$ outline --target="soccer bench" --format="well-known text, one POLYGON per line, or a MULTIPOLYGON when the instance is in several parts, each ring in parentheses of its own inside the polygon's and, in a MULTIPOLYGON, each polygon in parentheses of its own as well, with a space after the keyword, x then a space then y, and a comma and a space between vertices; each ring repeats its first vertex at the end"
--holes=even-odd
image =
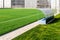
POLYGON ((54 11, 53 13, 52 9, 44 8, 38 10, 41 10, 44 14, 45 16, 46 17, 40 20, 41 23, 39 24, 46 24, 50 23, 55 19, 54 16, 54 11))

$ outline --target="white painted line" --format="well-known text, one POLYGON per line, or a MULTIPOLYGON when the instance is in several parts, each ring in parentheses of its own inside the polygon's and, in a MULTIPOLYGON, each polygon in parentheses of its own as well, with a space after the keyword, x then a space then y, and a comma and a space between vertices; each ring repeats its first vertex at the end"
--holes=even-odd
POLYGON ((16 37, 20 35, 29 30, 37 26, 37 24, 38 26, 40 22, 38 21, 36 22, 35 22, 26 26, 23 27, 11 32, 2 36, 0 36, 0 40, 11 40, 16 37))
POLYGON ((30 17, 38 15, 39 14, 33 14, 35 15, 31 15, 19 18, 9 20, 1 22, 0 23, 4 23, 17 20, 30 17))

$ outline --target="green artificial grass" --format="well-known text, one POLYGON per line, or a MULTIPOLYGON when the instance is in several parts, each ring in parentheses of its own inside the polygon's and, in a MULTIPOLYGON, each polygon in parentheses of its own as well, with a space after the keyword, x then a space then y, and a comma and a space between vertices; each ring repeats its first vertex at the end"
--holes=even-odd
POLYGON ((54 18, 56 19, 50 24, 44 25, 39 25, 32 29, 21 35, 13 39, 14 40, 60 40, 60 15, 58 15, 54 18))
POLYGON ((4 34, 14 30, 28 24, 38 20, 44 17, 44 14, 40 11, 36 9, 0 9, 0 36, 4 34))

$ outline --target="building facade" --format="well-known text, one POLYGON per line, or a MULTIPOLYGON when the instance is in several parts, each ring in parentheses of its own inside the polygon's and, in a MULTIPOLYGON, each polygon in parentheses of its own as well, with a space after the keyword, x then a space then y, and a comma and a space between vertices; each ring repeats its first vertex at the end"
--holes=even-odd
POLYGON ((51 0, 51 9, 53 9, 57 10, 57 14, 60 13, 60 0, 51 0))
POLYGON ((51 7, 50 2, 51 1, 45 0, 0 0, 0 8, 46 8, 51 7))
POLYGON ((37 0, 37 8, 50 8, 51 7, 51 3, 50 0, 37 0))
POLYGON ((0 0, 0 8, 10 8, 11 6, 11 0, 0 0))

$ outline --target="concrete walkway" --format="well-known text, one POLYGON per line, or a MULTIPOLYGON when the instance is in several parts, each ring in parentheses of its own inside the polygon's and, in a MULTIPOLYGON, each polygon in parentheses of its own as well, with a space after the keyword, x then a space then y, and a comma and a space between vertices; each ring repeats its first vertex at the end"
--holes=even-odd
POLYGON ((29 30, 37 26, 38 24, 39 26, 40 21, 36 21, 38 22, 35 22, 26 26, 23 27, 11 32, 2 36, 0 36, 0 40, 11 40, 16 37, 20 35, 29 30))

